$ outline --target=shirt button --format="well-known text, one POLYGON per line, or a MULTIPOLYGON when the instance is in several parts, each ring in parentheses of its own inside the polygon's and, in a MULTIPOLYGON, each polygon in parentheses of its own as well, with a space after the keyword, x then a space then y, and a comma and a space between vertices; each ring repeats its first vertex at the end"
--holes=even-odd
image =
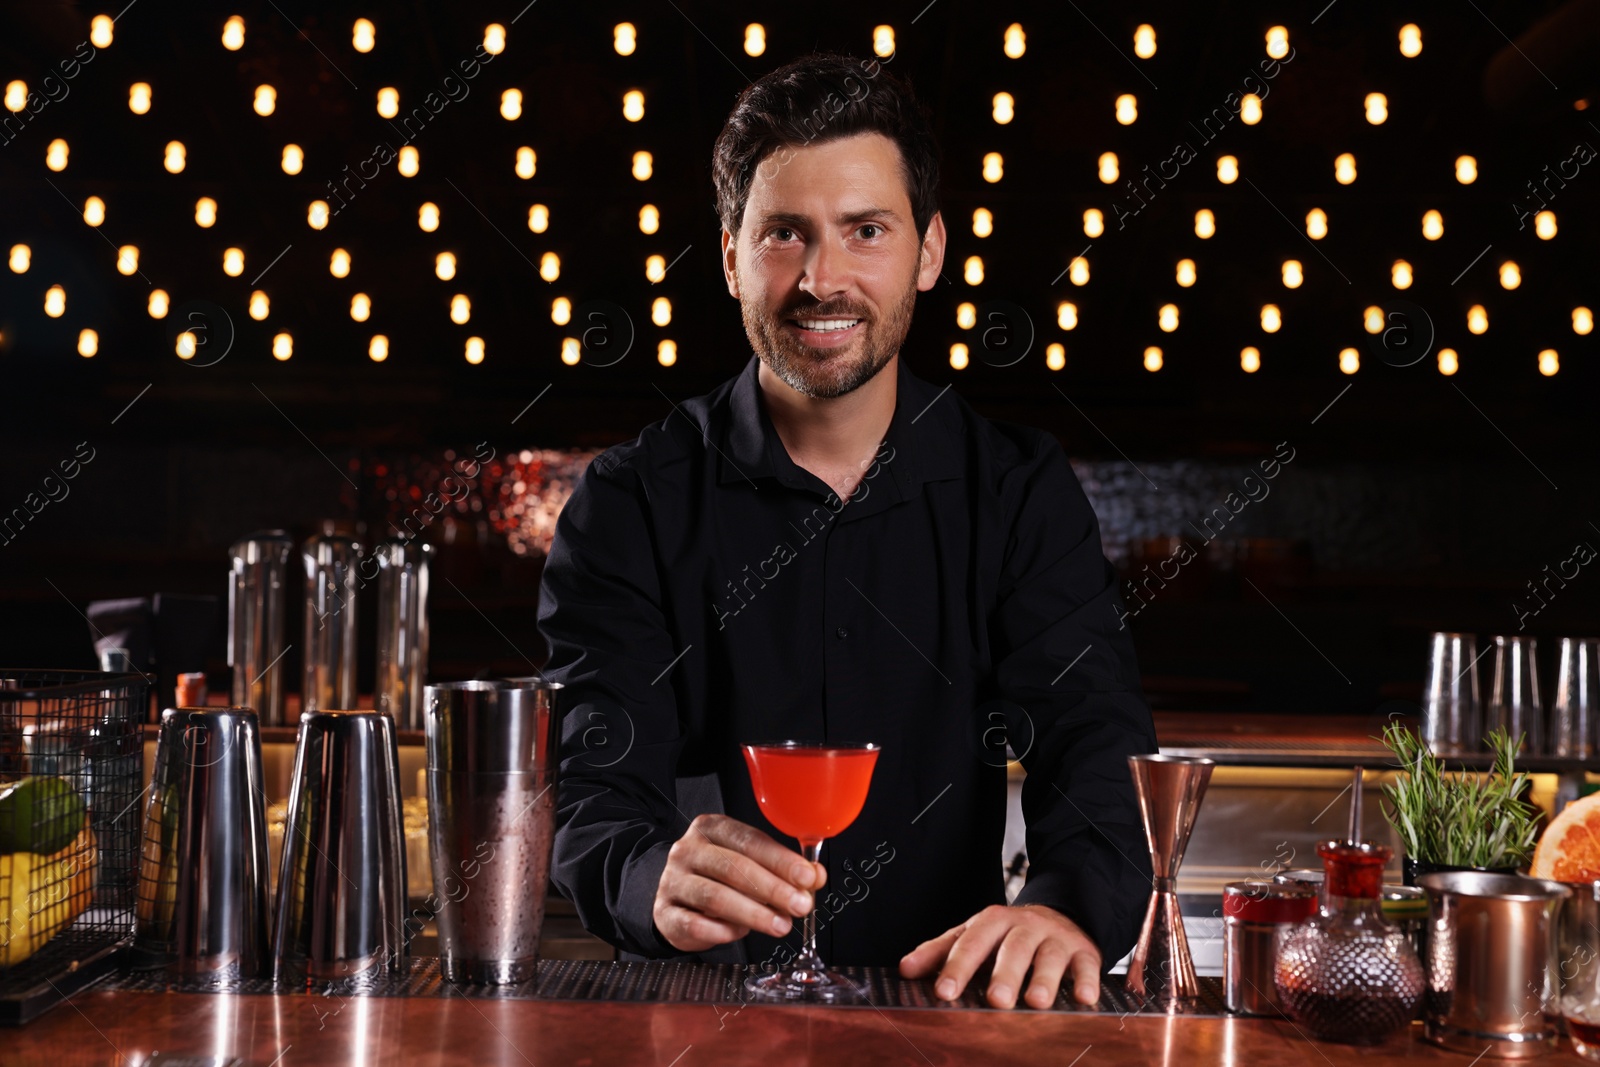
POLYGON ((839 639, 844 639, 848 637, 848 630, 844 627, 837 627, 836 634, 839 639))

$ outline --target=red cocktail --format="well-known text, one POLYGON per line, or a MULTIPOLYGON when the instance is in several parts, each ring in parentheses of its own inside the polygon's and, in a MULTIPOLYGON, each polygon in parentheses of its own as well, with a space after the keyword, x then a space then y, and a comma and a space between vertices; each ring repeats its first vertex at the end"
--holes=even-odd
MULTIPOLYGON (((853 822, 863 807, 880 747, 874 744, 846 745, 794 742, 742 746, 757 801, 765 817, 777 829, 796 838, 807 861, 818 863, 822 841, 841 832, 853 822)), ((747 991, 762 999, 837 1002, 864 999, 861 989, 848 978, 825 967, 815 951, 815 905, 804 918, 802 951, 788 970, 766 975, 751 975, 744 984, 747 991)))

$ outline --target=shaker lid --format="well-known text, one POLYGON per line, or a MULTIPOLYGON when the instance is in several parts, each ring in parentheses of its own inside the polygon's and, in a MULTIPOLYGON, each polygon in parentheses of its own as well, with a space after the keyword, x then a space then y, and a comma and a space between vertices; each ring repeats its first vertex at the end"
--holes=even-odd
POLYGON ((1226 884, 1223 893, 1223 914, 1244 922, 1267 923, 1294 923, 1309 917, 1316 909, 1318 894, 1314 887, 1301 883, 1287 884, 1263 881, 1248 880, 1226 884))

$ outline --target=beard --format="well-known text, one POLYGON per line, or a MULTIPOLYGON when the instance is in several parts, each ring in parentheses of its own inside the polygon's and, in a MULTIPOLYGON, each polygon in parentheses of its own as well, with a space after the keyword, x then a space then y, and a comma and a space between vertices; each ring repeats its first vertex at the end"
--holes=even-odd
POLYGON ((845 302, 794 304, 773 312, 753 295, 757 287, 741 284, 741 312, 747 336, 756 354, 783 381, 802 395, 819 399, 831 399, 848 394, 875 377, 899 351, 909 331, 917 290, 914 273, 897 303, 890 309, 888 318, 880 320, 869 315, 865 309, 845 302), (806 345, 787 325, 791 318, 861 319, 861 336, 846 347, 823 349, 806 345))

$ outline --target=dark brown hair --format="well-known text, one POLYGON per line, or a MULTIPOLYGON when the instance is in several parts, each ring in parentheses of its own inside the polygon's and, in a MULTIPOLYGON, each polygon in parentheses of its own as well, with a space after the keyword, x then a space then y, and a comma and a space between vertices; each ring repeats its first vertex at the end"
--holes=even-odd
POLYGON ((918 236, 924 236, 937 205, 939 157, 926 113, 915 99, 910 83, 889 73, 879 62, 835 53, 819 53, 800 58, 767 74, 741 92, 714 146, 713 173, 719 218, 730 234, 737 235, 757 167, 774 151, 834 140, 864 132, 880 132, 897 144, 918 236))

